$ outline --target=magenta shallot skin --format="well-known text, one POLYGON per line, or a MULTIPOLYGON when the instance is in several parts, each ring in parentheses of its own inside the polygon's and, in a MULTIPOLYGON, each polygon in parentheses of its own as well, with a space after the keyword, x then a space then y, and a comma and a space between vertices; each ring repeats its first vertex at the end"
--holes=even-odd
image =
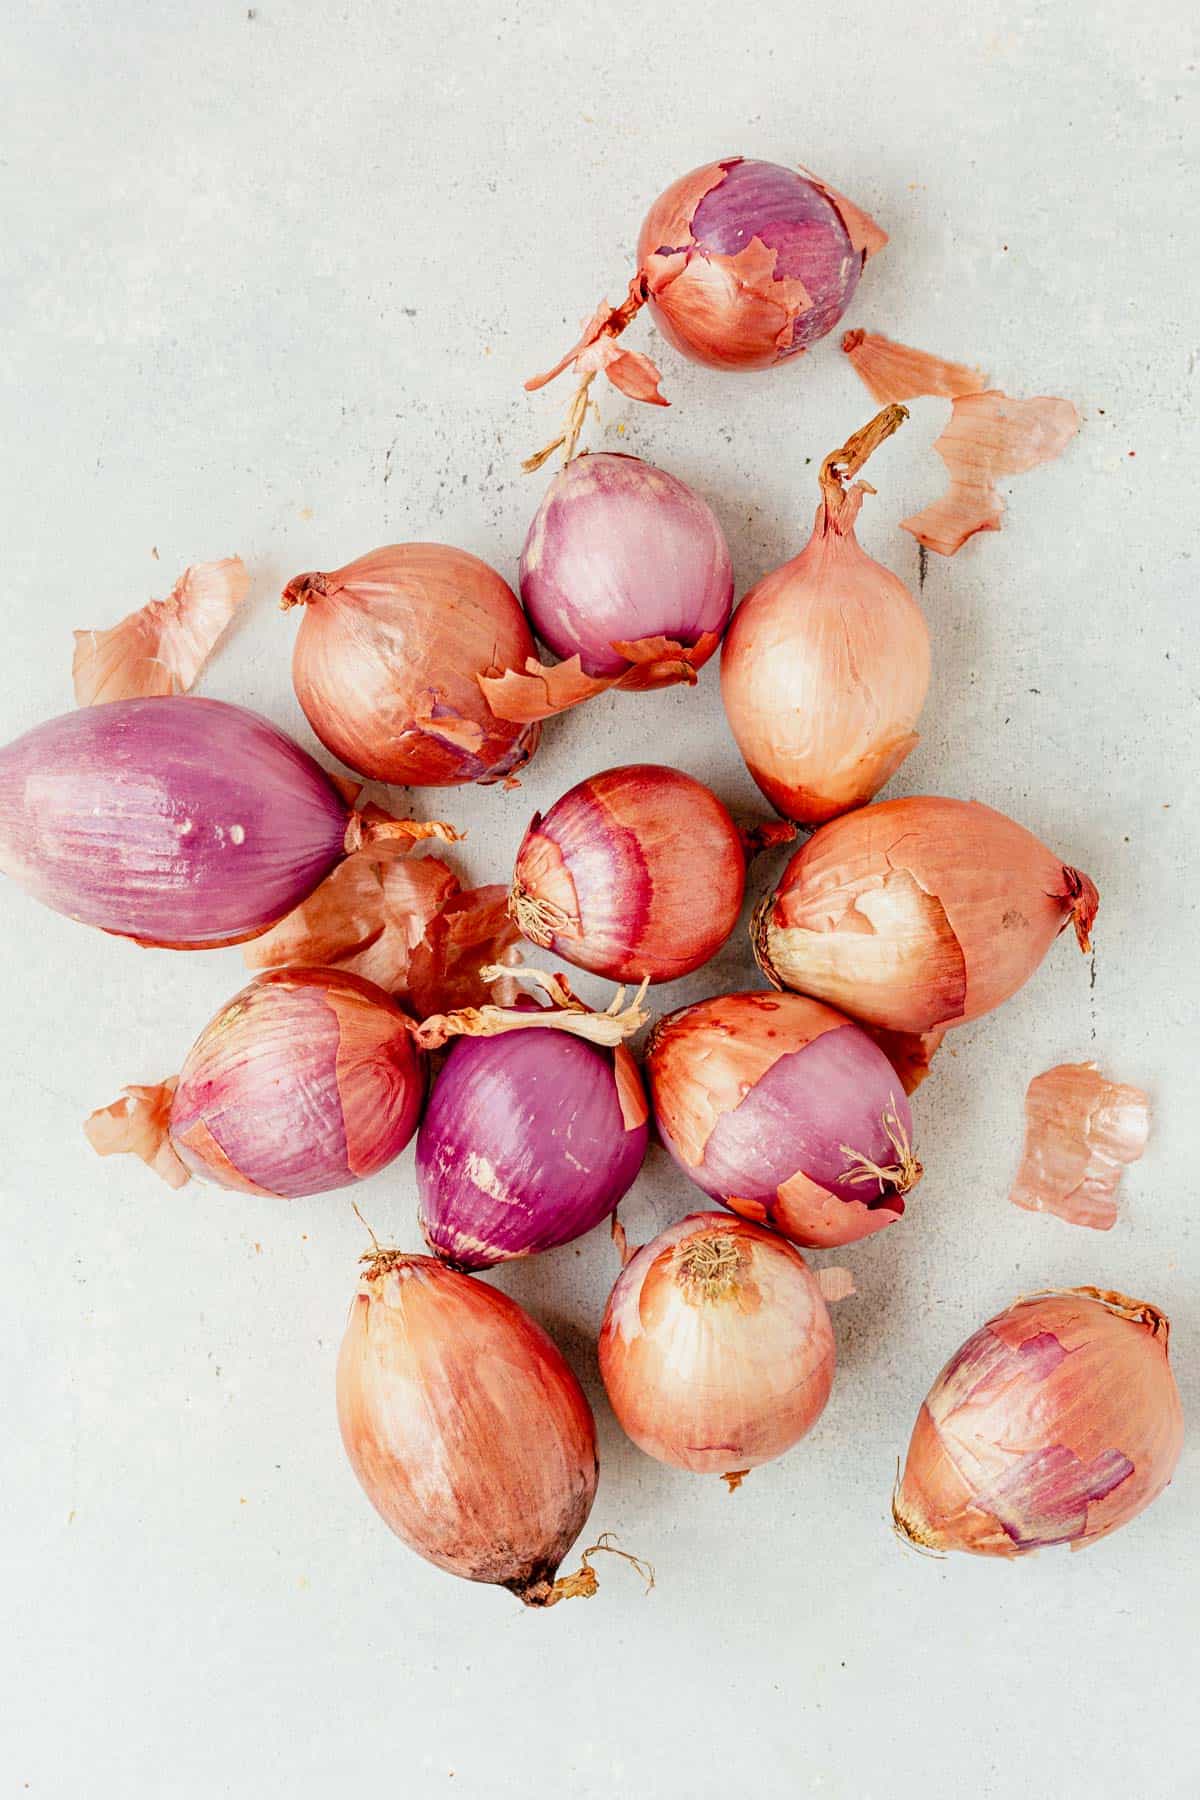
POLYGON ((208 1024, 187 1056, 178 1077, 154 1086, 127 1089, 122 1099, 92 1115, 84 1129, 100 1155, 131 1150, 173 1185, 183 1185, 190 1173, 230 1189, 294 1199, 339 1188, 377 1173, 403 1149, 415 1130, 426 1091, 425 1058, 415 1042, 412 1022, 378 987, 354 975, 332 970, 286 969, 262 975, 237 994, 208 1024))
POLYGON ((905 1196, 922 1174, 911 1148, 912 1119, 901 1079, 882 1051, 862 1029, 833 1009, 799 996, 750 992, 720 996, 670 1013, 658 1022, 647 1045, 645 1066, 657 1128, 663 1143, 684 1173, 714 1199, 806 1246, 832 1247, 856 1241, 893 1223, 905 1212, 905 1196))
POLYGON ((240 941, 267 929, 307 897, 350 851, 369 841, 394 840, 386 855, 409 847, 416 836, 453 836, 443 827, 422 827, 355 812, 332 778, 301 748, 264 718, 244 708, 193 696, 158 696, 94 705, 46 722, 0 750, 0 869, 48 907, 89 925, 165 948, 205 948, 240 941))

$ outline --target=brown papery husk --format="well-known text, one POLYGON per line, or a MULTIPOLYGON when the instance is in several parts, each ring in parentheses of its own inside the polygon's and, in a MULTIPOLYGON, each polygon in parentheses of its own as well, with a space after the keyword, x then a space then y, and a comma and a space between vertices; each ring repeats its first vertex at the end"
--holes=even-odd
POLYGON ((644 979, 632 1001, 626 1004, 624 987, 620 988, 606 1011, 597 1013, 576 997, 562 976, 524 967, 491 967, 480 971, 485 980, 507 977, 532 984, 549 995, 550 1007, 523 1009, 489 1005, 426 1018, 415 1031, 418 1043, 426 1050, 438 1049, 452 1036, 490 1037, 520 1030, 541 1028, 563 1031, 603 1047, 616 1048, 645 1024, 649 1016, 642 1004, 649 982, 644 979))

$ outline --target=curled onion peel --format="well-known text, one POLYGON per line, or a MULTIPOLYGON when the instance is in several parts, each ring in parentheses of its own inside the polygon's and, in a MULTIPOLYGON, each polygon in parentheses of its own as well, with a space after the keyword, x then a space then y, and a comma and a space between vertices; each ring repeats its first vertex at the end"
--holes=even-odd
POLYGON ((1056 1066, 1033 1079, 1026 1093, 1026 1135, 1020 1168, 1009 1198, 1024 1210, 1052 1213, 1066 1221, 1102 1230, 1111 1229, 1117 1218, 1116 1192, 1124 1167, 1139 1159, 1146 1146, 1150 1121, 1148 1097, 1140 1089, 1106 1080, 1094 1062, 1056 1066))
POLYGON ((841 346, 875 398, 889 402, 931 394, 952 399, 951 418, 933 447, 949 471, 950 485, 946 494, 900 524, 924 546, 949 557, 977 532, 999 530, 1005 503, 996 482, 1003 476, 1022 473, 1059 456, 1079 428, 1079 413, 1069 400, 1045 396, 1018 400, 987 386, 986 376, 977 371, 858 329, 844 335, 841 346))
POLYGON ((636 1066, 623 1044, 647 1019, 637 1002, 626 1008, 622 991, 605 1014, 590 1013, 559 977, 524 968, 520 976, 547 991, 551 1007, 484 1008, 425 1023, 418 1036, 438 1045, 452 1032, 461 1034, 436 1081, 418 1138, 416 1163, 422 1233, 431 1251, 456 1269, 475 1270, 572 1241, 611 1215, 640 1170, 648 1142, 647 1107, 636 1066))
POLYGON ((175 1187, 194 1174, 229 1189, 294 1198, 329 1191, 377 1173, 403 1149, 415 1131, 425 1093, 425 1066, 406 1017, 381 990, 355 976, 330 970, 287 970, 261 976, 230 1000, 202 1031, 185 1060, 179 1076, 156 1086, 127 1088, 121 1100, 92 1114, 84 1129, 98 1154, 132 1151, 175 1187))
POLYGON ((729 549, 714 513, 696 493, 669 473, 629 455, 601 453, 577 456, 553 479, 529 528, 521 558, 521 596, 536 633, 562 661, 550 669, 531 657, 523 670, 480 680, 491 709, 500 717, 522 722, 548 717, 612 687, 639 690, 697 681, 697 671, 715 651, 732 606, 733 578, 729 549))
POLYGON ((525 466, 534 467, 562 443, 568 461, 582 423, 588 386, 600 370, 631 398, 663 405, 657 367, 642 355, 617 348, 616 340, 646 302, 666 340, 688 358, 717 369, 764 369, 800 353, 835 326, 853 297, 865 260, 885 245, 888 237, 862 210, 809 172, 757 160, 733 157, 698 167, 669 186, 651 206, 638 236, 638 269, 620 306, 601 304, 586 323, 580 339, 552 369, 525 382, 528 390, 538 389, 571 366, 581 379, 564 434, 525 466))
POLYGON ((188 566, 165 600, 152 600, 109 629, 76 630, 72 673, 76 701, 79 706, 144 696, 177 694, 189 690, 249 591, 249 576, 239 556, 188 566))
POLYGON ((509 908, 524 937, 569 962, 614 980, 664 982, 699 968, 721 947, 734 927, 744 897, 746 859, 766 842, 786 841, 793 828, 773 826, 767 836, 739 832, 724 806, 707 787, 680 771, 660 765, 636 764, 608 770, 575 785, 544 815, 535 815, 519 848, 509 908))
POLYGON ((535 652, 532 637, 517 598, 498 574, 477 557, 448 545, 415 543, 383 547, 333 572, 297 575, 283 591, 283 608, 302 603, 305 609, 292 660, 296 693, 314 731, 329 750, 361 775, 385 783, 440 786, 511 779, 537 748, 540 728, 497 718, 488 705, 478 679, 524 668, 535 652))
POLYGON ((868 806, 821 826, 788 863, 776 891, 763 899, 751 926, 757 961, 772 984, 813 995, 864 1021, 900 1033, 922 1034, 978 1017, 1003 1002, 1029 978, 1061 931, 1072 922, 1081 948, 1087 951, 1099 893, 1088 876, 1063 863, 1024 828, 985 805, 938 797, 912 797, 868 806))
POLYGON ((719 996, 669 1014, 656 1024, 646 1049, 645 1066, 658 1135, 679 1167, 713 1199, 807 1247, 848 1244, 882 1229, 904 1213, 904 1196, 922 1175, 911 1147, 912 1119, 898 1074, 866 1032, 829 1007, 800 996, 752 992, 719 996))
POLYGON ((1020 1299, 970 1337, 943 1369, 921 1407, 892 1506, 897 1533, 919 1548, 1013 1558, 1061 1542, 1078 1549, 1110 1533, 1142 1512, 1169 1482, 1180 1452, 1183 1426, 1180 1400, 1168 1359, 1169 1322, 1157 1308, 1110 1291, 1086 1287, 1048 1291, 1020 1299))
POLYGON ((587 1561, 577 1574, 555 1580, 558 1568, 591 1513, 598 1473, 594 1420, 580 1385, 548 1335, 506 1295, 429 1257, 381 1250, 367 1258, 348 1320, 337 1366, 337 1410, 346 1454, 369 1500, 393 1532, 425 1559, 461 1578, 506 1587, 530 1607, 596 1591, 596 1578, 587 1561))
POLYGON ((927 693, 930 660, 928 632, 921 610, 901 580, 862 551, 853 530, 864 493, 874 492, 865 482, 843 485, 908 415, 903 407, 892 404, 825 460, 820 477, 821 497, 811 538, 801 554, 764 577, 742 600, 726 635, 721 660, 722 697, 731 728, 752 776, 776 809, 793 820, 814 825, 872 799, 919 741, 915 727, 927 693))
POLYGON ((378 857, 407 853, 421 838, 456 836, 446 824, 395 820, 375 807, 353 810, 337 781, 281 731, 251 711, 212 699, 180 696, 139 698, 86 708, 43 723, 0 751, 0 869, 46 905, 85 924, 166 948, 205 948, 245 940, 271 926, 303 900, 347 855, 365 847, 378 857))
POLYGON ((825 1299, 802 1257, 784 1239, 742 1219, 711 1213, 690 1215, 638 1250, 623 1269, 609 1298, 599 1340, 600 1369, 613 1411, 631 1440, 656 1459, 700 1474, 723 1474, 733 1488, 747 1471, 786 1452, 812 1427, 827 1402, 835 1367, 834 1338, 825 1299))

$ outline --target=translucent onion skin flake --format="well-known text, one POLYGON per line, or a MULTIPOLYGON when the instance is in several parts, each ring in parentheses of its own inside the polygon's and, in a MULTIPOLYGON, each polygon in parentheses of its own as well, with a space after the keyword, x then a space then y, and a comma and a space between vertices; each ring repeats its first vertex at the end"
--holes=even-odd
POLYGON ((1179 1395, 1168 1359, 1169 1322, 1156 1307, 1110 1291, 1085 1286, 1023 1297, 976 1332, 946 1364, 921 1407, 892 1505, 897 1534, 919 1548, 1011 1558, 1065 1542, 1077 1550, 1121 1527, 1147 1507, 1169 1483, 1181 1449, 1183 1426, 1179 1395))
POLYGON ((1140 1159, 1148 1139, 1150 1118, 1148 1097, 1140 1089, 1106 1080, 1094 1062, 1059 1065, 1034 1078, 1026 1094, 1026 1135, 1021 1165, 1009 1198, 1024 1210, 1051 1213, 1066 1221, 1100 1230, 1110 1230, 1117 1218, 1116 1192, 1124 1167, 1140 1159))
POLYGON ((76 630, 72 672, 76 701, 81 706, 145 696, 177 694, 188 691, 249 592, 249 576, 240 556, 188 566, 165 600, 152 600, 108 629, 76 630))

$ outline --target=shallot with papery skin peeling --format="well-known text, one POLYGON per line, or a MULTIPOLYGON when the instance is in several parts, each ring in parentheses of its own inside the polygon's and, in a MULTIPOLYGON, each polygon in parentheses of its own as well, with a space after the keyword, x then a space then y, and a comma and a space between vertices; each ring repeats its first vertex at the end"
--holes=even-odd
MULTIPOLYGON (((663 982, 687 974, 707 961, 727 939, 736 922, 744 894, 747 845, 723 805, 707 787, 676 769, 639 763, 608 770, 574 786, 544 816, 535 814, 518 853, 509 907, 524 937, 572 963, 613 980, 663 982)), ((772 841, 785 841, 791 829, 773 828, 772 841)))
POLYGON ((645 302, 669 343, 690 359, 724 370, 768 368, 801 352, 835 326, 853 297, 865 260, 885 245, 888 236, 858 207, 809 172, 733 156, 697 168, 668 187, 651 206, 638 236, 638 269, 620 306, 601 305, 585 326, 581 338, 553 369, 525 383, 536 390, 571 365, 583 381, 564 435, 543 456, 565 442, 568 459, 580 426, 587 387, 600 370, 631 398, 664 405, 655 365, 642 355, 617 348, 616 341, 645 302))
POLYGON ((742 600, 724 641, 721 665, 722 696, 733 735, 755 781, 782 815, 814 825, 869 800, 894 773, 919 740, 915 728, 929 685, 929 639, 923 614, 902 581, 862 551, 853 529, 865 493, 875 491, 859 481, 847 491, 844 484, 907 416, 903 407, 890 406, 823 463, 820 479, 822 497, 811 538, 803 553, 764 577, 742 600))
POLYGON ((625 1266, 609 1298, 599 1340, 600 1371, 615 1414, 631 1440, 656 1459, 698 1473, 724 1475, 733 1487, 747 1471, 785 1453, 813 1426, 825 1406, 835 1371, 835 1345, 826 1302, 802 1257, 782 1238, 742 1219, 712 1213, 690 1215, 638 1250, 625 1266))
POLYGON ((190 688, 249 591, 249 577, 240 556, 188 566, 166 600, 152 600, 108 629, 76 630, 72 674, 77 705, 88 705, 136 697, 177 694, 190 688))
POLYGON ((623 1009, 623 994, 607 1014, 593 1014, 573 997, 561 978, 520 970, 550 993, 551 1007, 485 1008, 425 1024, 420 1041, 438 1044, 453 1032, 461 1033, 435 1083, 417 1140, 416 1164, 421 1230, 430 1249, 452 1267, 470 1271, 573 1241, 610 1216, 642 1166, 648 1140, 647 1109, 636 1068, 622 1041, 646 1021, 639 1004, 623 1009))
POLYGON ((1010 1558, 1063 1542, 1079 1549, 1125 1524, 1146 1508, 1169 1483, 1181 1449, 1183 1425, 1179 1395, 1168 1359, 1169 1322, 1156 1307, 1107 1290, 1085 1287, 1039 1293, 1019 1300, 968 1339, 938 1376, 919 1413, 892 1509, 898 1534, 918 1547, 1010 1558))
POLYGON ((867 806, 820 827, 787 865, 777 889, 762 901, 751 927, 758 963, 774 985, 813 995, 868 1023, 903 1033, 921 1034, 981 1016, 1012 995, 1036 969, 1055 938, 1071 923, 1085 952, 1100 896, 1089 877, 1062 862, 1021 825, 981 804, 937 797, 914 797, 867 806))
POLYGON ((1137 1088, 1108 1081, 1093 1062, 1057 1066, 1034 1078, 1026 1093, 1026 1136, 1020 1169, 1009 1198, 1024 1210, 1052 1213, 1066 1221, 1102 1230, 1111 1229, 1117 1218, 1116 1192, 1124 1167, 1141 1158, 1149 1134, 1149 1104, 1146 1094, 1137 1088))
POLYGON ((403 854, 424 837, 455 838, 447 824, 394 820, 375 807, 354 811, 334 779, 279 729, 251 711, 214 700, 182 696, 135 699, 86 708, 43 723, 0 751, 0 869, 44 904, 83 923, 148 944, 174 948, 209 948, 253 937, 293 910, 347 855, 368 845, 376 856, 403 854))
POLYGON ((534 1608, 595 1591, 596 1579, 587 1563, 576 1575, 555 1579, 560 1564, 591 1513, 598 1473, 594 1420, 579 1383, 546 1333, 506 1295, 427 1256, 381 1250, 367 1258, 351 1309, 337 1367, 337 1411, 346 1454, 368 1498, 392 1531, 426 1560, 464 1579, 503 1586, 534 1608))
POLYGON ((446 545, 414 543, 381 548, 333 572, 298 575, 284 589, 282 606, 305 606, 292 660, 296 694, 315 733, 332 753, 365 777, 390 784, 443 786, 510 779, 538 747, 539 726, 514 724, 491 713, 478 679, 522 668, 534 657, 533 639, 513 591, 489 565, 467 552, 446 545))
POLYGON ((613 687, 639 690, 695 681, 698 670, 714 652, 730 615, 733 593, 732 564, 721 526, 705 502, 677 478, 633 456, 602 453, 577 456, 554 478, 529 528, 521 558, 521 596, 536 633, 563 662, 550 669, 531 659, 524 671, 480 680, 491 709, 501 717, 522 721, 544 718, 613 687))
POLYGON ((91 1115, 85 1128, 92 1146, 102 1155, 132 1150, 176 1187, 191 1173, 230 1189, 295 1198, 328 1191, 377 1173, 404 1148, 416 1128, 425 1092, 425 1062, 413 1038, 412 1023, 377 987, 354 976, 329 970, 290 970, 264 975, 241 991, 207 1025, 186 1058, 179 1076, 154 1088, 128 1088, 123 1099, 91 1115))
POLYGON ((850 1243, 882 1229, 904 1213, 904 1196, 922 1174, 911 1148, 912 1121, 901 1083, 883 1053, 861 1028, 830 1008, 800 996, 752 992, 720 996, 679 1010, 658 1021, 646 1046, 645 1067, 658 1134, 678 1166, 712 1198, 806 1246, 830 1247, 850 1243))

